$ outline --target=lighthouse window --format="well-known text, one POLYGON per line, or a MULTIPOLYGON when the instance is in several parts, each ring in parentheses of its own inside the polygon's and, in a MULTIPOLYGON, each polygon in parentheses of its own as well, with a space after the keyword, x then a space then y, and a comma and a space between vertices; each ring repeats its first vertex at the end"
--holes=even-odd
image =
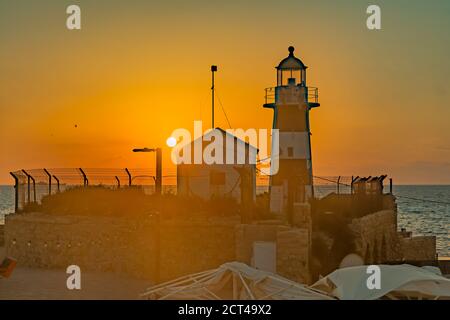
POLYGON ((288 147, 287 152, 288 150, 288 157, 293 157, 293 147, 288 147))

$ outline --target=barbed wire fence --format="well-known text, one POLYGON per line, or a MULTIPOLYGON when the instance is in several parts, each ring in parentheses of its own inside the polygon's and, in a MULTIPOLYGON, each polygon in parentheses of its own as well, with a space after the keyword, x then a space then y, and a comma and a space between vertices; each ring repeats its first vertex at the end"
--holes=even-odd
MULTIPOLYGON (((353 187, 352 187, 354 180, 359 177, 351 176, 313 176, 313 182, 314 198, 322 198, 332 193, 341 194, 351 194, 353 191, 353 187)), ((257 188, 261 193, 269 191, 270 180, 269 176, 261 174, 257 176, 257 188)), ((384 187, 388 187, 385 184, 384 187)))
MULTIPOLYGON (((19 170, 10 173, 15 181, 15 211, 22 210, 27 204, 34 203, 40 203, 43 197, 49 195, 64 191, 70 188, 82 186, 101 186, 114 189, 137 187, 143 189, 146 194, 150 194, 155 193, 156 170, 151 168, 43 168, 41 169, 19 170)), ((354 177, 350 176, 313 176, 314 198, 322 198, 332 193, 341 194, 351 194, 354 177)), ((164 168, 162 175, 162 193, 176 193, 177 177, 177 168, 164 168)), ((256 193, 261 194, 269 191, 270 180, 270 176, 262 175, 259 170, 256 179, 256 193)))
MULTIPOLYGON (((151 168, 53 168, 51 169, 44 168, 40 169, 19 170, 10 173, 15 182, 15 211, 22 210, 27 204, 34 203, 40 203, 44 196, 51 195, 74 187, 85 186, 101 186, 114 189, 118 189, 126 187, 138 187, 144 190, 145 193, 150 194, 155 193, 156 170, 151 168)), ((172 193, 176 191, 176 168, 169 168, 163 171, 162 180, 162 193, 172 193)))

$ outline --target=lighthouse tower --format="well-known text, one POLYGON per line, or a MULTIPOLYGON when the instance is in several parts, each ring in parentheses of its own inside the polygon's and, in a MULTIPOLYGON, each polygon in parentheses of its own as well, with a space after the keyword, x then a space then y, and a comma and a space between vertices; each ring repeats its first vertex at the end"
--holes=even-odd
POLYGON ((279 150, 275 150, 273 140, 272 153, 272 164, 273 174, 270 183, 270 211, 282 215, 291 223, 297 207, 306 205, 313 196, 313 182, 309 114, 311 109, 319 106, 317 88, 308 87, 306 81, 306 67, 301 60, 294 56, 294 47, 290 46, 288 56, 277 65, 277 87, 266 89, 266 99, 265 108, 270 108, 274 110, 273 129, 279 129, 279 150), (278 172, 273 166, 278 157, 278 172))

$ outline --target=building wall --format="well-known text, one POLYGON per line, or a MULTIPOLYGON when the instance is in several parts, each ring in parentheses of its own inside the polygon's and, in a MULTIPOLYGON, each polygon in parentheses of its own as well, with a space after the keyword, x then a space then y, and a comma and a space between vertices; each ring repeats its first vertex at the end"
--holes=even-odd
POLYGON ((276 259, 277 273, 296 281, 307 281, 309 277, 309 235, 307 230, 278 225, 242 225, 238 218, 229 218, 186 221, 174 220, 162 221, 152 218, 135 221, 123 218, 52 216, 35 213, 12 215, 7 217, 5 232, 5 238, 7 254, 17 259, 19 266, 46 268, 66 268, 74 263, 83 270, 106 271, 123 273, 157 282, 170 280, 180 276, 215 268, 226 262, 240 261, 251 265, 253 241, 270 241, 276 243, 277 251, 276 259))
POLYGON ((400 243, 402 250, 402 260, 409 261, 434 261, 436 258, 436 238, 433 236, 418 236, 414 237, 400 237, 400 243))
POLYGON ((311 245, 310 238, 310 233, 308 229, 298 228, 284 231, 277 232, 277 267, 278 273, 282 276, 297 282, 302 283, 311 284, 310 261, 311 254, 310 249, 311 245))
POLYGON ((5 227, 5 243, 7 255, 16 258, 21 266, 45 268, 65 268, 71 264, 75 264, 86 270, 124 272, 136 276, 153 279, 153 275, 156 274, 155 253, 156 240, 154 236, 152 221, 143 221, 139 223, 129 219, 97 217, 49 216, 42 214, 29 213, 21 215, 11 215, 7 217, 5 227))
POLYGON ((412 237, 409 232, 407 237, 402 233, 397 231, 397 215, 395 210, 384 210, 359 218, 353 219, 350 228, 355 232, 356 240, 357 253, 361 255, 367 264, 400 261, 434 261, 436 258, 436 239, 434 236, 418 237, 412 237))
POLYGON ((4 225, 0 225, 0 246, 3 246, 4 244, 4 225))
POLYGON ((401 247, 397 236, 396 223, 397 218, 395 210, 383 210, 381 211, 366 215, 360 218, 356 218, 352 220, 350 227, 354 232, 356 237, 355 241, 357 253, 364 258, 365 263, 369 264, 374 263, 379 263, 383 261, 395 261, 401 258, 401 247))
POLYGON ((283 225, 274 224, 272 225, 255 224, 251 225, 241 225, 236 228, 236 260, 252 266, 253 248, 253 243, 257 241, 266 241, 276 243, 276 273, 294 281, 302 283, 309 283, 311 279, 310 272, 310 234, 308 229, 300 228, 293 228, 283 225))
MULTIPOLYGON (((177 194, 186 196, 189 195, 194 195, 205 200, 209 200, 213 195, 220 196, 230 196, 240 203, 241 199, 241 193, 240 176, 239 172, 235 169, 236 165, 219 165, 183 164, 178 166, 177 194), (225 185, 219 186, 211 185, 210 177, 212 171, 221 172, 225 173, 225 185)), ((251 172, 252 178, 251 192, 254 200, 256 197, 256 181, 255 176, 256 174, 254 165, 241 165, 251 172)))
POLYGON ((253 248, 253 243, 256 241, 261 241, 276 242, 277 236, 277 232, 285 230, 289 230, 289 228, 285 226, 281 226, 276 224, 272 225, 244 224, 241 224, 236 229, 236 260, 250 265, 252 264, 253 248))
POLYGON ((12 215, 7 217, 5 232, 5 240, 7 255, 16 258, 20 266, 47 268, 65 268, 71 264, 75 264, 86 270, 119 272, 148 279, 154 282, 168 280, 184 274, 215 268, 226 262, 234 260, 235 250, 234 230, 238 220, 218 221, 169 221, 159 222, 155 219, 137 220, 121 218, 52 216, 31 213, 22 215, 12 215))
POLYGON ((170 221, 165 222, 161 225, 160 232, 161 245, 160 262, 161 281, 170 280, 179 276, 198 272, 216 268, 226 262, 235 261, 235 229, 239 220, 225 221, 200 221, 196 222, 170 221))

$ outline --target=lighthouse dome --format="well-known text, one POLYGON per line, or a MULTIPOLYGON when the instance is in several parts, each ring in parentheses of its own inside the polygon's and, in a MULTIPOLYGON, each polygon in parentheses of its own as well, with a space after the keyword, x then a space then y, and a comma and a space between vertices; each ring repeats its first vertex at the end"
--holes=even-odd
POLYGON ((307 68, 303 63, 301 60, 294 56, 294 52, 295 48, 291 45, 288 49, 289 52, 289 56, 282 60, 276 68, 279 70, 288 70, 286 69, 293 70, 303 70, 307 68))
POLYGON ((276 68, 277 70, 277 86, 298 85, 306 86, 306 67, 301 60, 294 56, 294 47, 290 46, 288 49, 289 53, 289 56, 282 60, 276 68))

